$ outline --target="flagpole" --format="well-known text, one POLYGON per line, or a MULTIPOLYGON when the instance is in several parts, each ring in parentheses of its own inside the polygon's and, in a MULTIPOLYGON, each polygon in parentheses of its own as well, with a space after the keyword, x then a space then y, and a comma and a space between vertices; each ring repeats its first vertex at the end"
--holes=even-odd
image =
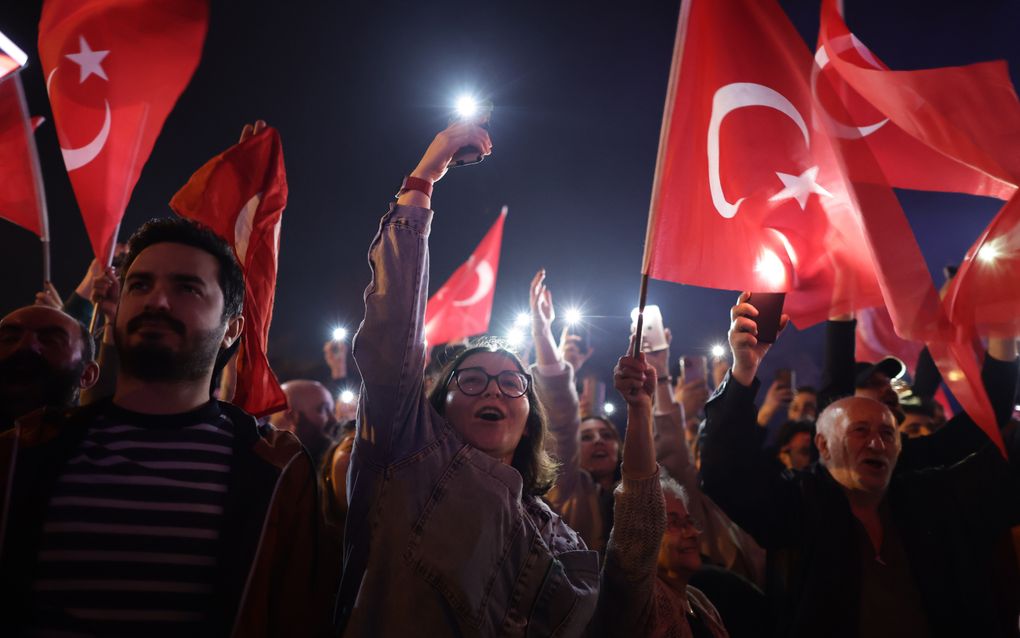
POLYGON ((634 344, 632 348, 632 356, 636 357, 641 347, 641 336, 643 328, 643 312, 646 304, 651 255, 651 237, 659 207, 658 202, 662 167, 669 136, 678 80, 686 38, 691 5, 694 0, 682 0, 680 8, 663 114, 661 126, 655 172, 653 178, 642 265, 642 275, 634 344))
POLYGON ((29 152, 29 157, 35 188, 36 205, 39 216, 40 239, 42 247, 44 291, 47 284, 51 282, 51 259, 47 204, 39 159, 27 103, 19 71, 13 78, 22 112, 26 141, 29 152))

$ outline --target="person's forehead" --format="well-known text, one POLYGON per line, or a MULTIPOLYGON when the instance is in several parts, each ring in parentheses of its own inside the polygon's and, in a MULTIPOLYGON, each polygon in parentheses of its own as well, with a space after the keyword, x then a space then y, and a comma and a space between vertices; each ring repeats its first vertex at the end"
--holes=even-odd
POLYGON ((667 491, 663 492, 665 499, 666 509, 667 513, 672 513, 684 518, 688 517, 689 513, 682 500, 678 498, 673 494, 667 491))
POLYGON ((142 250, 134 260, 129 268, 127 276, 143 272, 159 275, 189 275, 196 276, 209 281, 216 281, 219 275, 217 259, 205 250, 189 245, 170 242, 164 242, 151 245, 142 250))
POLYGON ((0 320, 0 326, 15 326, 19 328, 32 330, 59 329, 67 333, 73 337, 79 328, 75 319, 58 310, 42 306, 31 306, 15 310, 0 320))
POLYGON ((520 371, 515 361, 506 355, 498 352, 476 352, 463 359, 457 368, 460 369, 474 367, 478 367, 483 369, 490 374, 497 374, 506 370, 520 371))
POLYGON ((580 431, 599 430, 613 434, 615 436, 616 432, 615 429, 599 419, 587 419, 581 422, 580 431))

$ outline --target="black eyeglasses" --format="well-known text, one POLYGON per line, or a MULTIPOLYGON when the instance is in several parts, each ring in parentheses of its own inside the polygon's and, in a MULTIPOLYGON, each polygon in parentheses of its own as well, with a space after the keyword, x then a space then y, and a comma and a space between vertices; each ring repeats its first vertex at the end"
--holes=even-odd
POLYGON ((518 398, 526 394, 531 384, 531 376, 515 370, 505 370, 496 375, 490 375, 481 367, 470 367, 453 371, 447 381, 447 388, 451 381, 455 381, 461 392, 468 396, 478 396, 484 392, 492 380, 496 380, 498 388, 503 395, 509 398, 518 398))

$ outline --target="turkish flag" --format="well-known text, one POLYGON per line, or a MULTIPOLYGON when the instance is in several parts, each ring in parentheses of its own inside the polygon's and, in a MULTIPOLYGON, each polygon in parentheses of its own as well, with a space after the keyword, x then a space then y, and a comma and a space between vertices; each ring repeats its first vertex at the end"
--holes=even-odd
POLYGON ((288 188, 279 133, 270 127, 216 156, 203 165, 173 197, 169 204, 177 214, 207 226, 231 245, 245 275, 244 318, 241 352, 237 367, 237 383, 233 402, 257 418, 286 408, 286 398, 267 360, 267 344, 274 303, 282 213, 286 205, 288 188))
POLYGON ((919 354, 923 348, 923 344, 902 339, 896 334, 889 312, 883 307, 866 308, 857 313, 856 343, 855 356, 858 361, 877 362, 887 356, 895 356, 905 364, 910 374, 914 374, 919 354))
POLYGON ((66 168, 76 195, 93 250, 100 263, 108 263, 119 225, 134 187, 165 120, 198 65, 208 22, 208 2, 201 0, 45 0, 39 27, 39 50, 57 134, 66 168))
POLYGON ((497 276, 502 236, 508 209, 504 206, 498 218, 471 255, 432 296, 427 303, 425 317, 425 338, 429 345, 448 343, 487 332, 489 328, 495 285, 497 276))
POLYGON ((721 289, 788 292, 786 309, 800 328, 826 319, 830 313, 882 304, 882 296, 851 197, 827 132, 813 116, 812 56, 776 2, 732 0, 693 0, 682 3, 651 204, 644 272, 654 278, 721 289), (836 294, 837 270, 843 283, 836 294))
MULTIPOLYGON (((19 74, 16 72, 0 79, 0 166, 2 170, 0 177, 0 218, 6 219, 38 235, 44 240, 48 239, 45 200, 31 121, 25 108, 24 95, 19 74)), ((1 62, 8 57, 0 53, 0 69, 5 68, 1 62)))

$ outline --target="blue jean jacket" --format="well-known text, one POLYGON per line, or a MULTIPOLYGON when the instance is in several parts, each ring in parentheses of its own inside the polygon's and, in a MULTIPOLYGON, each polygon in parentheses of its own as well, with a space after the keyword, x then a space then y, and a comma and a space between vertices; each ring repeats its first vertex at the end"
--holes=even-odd
POLYGON ((395 206, 384 216, 368 255, 374 278, 365 292, 366 314, 352 348, 363 382, 357 430, 348 483, 350 508, 345 535, 345 570, 338 607, 338 622, 350 636, 580 636, 594 611, 598 592, 598 556, 555 514, 537 498, 522 494, 522 478, 515 469, 465 444, 449 423, 430 406, 423 392, 425 353, 423 320, 428 286, 428 236, 432 212, 422 208, 395 206))

